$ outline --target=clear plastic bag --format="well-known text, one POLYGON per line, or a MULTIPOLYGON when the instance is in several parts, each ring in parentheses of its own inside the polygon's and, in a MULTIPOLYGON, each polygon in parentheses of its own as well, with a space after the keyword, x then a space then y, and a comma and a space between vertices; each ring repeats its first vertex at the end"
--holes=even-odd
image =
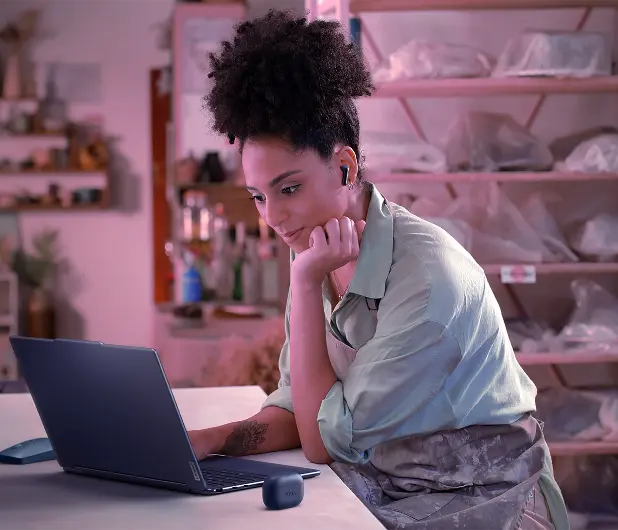
POLYGON ((576 303, 575 308, 568 323, 556 338, 560 343, 559 347, 562 351, 577 349, 612 350, 618 348, 618 298, 593 281, 586 279, 577 279, 572 282, 571 287, 576 303))
MULTIPOLYGON (((570 353, 591 351, 596 352, 613 352, 618 350, 618 299, 599 285, 587 279, 578 279, 571 282, 571 289, 575 299, 575 307, 566 326, 558 333, 549 327, 539 325, 535 327, 531 325, 509 324, 517 344, 513 343, 514 347, 525 353, 558 352, 570 353)), ((611 410, 618 416, 618 405, 611 410)))
POLYGON ((425 199, 418 199, 409 207, 412 212, 442 227, 456 239, 481 263, 538 263, 555 259, 554 255, 547 249, 541 238, 496 183, 476 183, 471 186, 467 194, 463 195, 447 204, 441 204, 425 199))
POLYGON ((579 229, 575 231, 570 239, 570 243, 573 249, 589 260, 597 260, 603 262, 615 261, 618 256, 618 216, 607 214, 600 214, 584 223, 579 229))
POLYGON ((618 394, 614 391, 580 391, 563 388, 551 388, 540 393, 537 397, 537 417, 544 422, 544 434, 548 441, 611 441, 618 440, 618 394))
POLYGON ((603 134, 581 142, 566 158, 563 162, 556 164, 556 169, 573 172, 586 172, 590 173, 601 172, 618 172, 618 134, 603 134))
POLYGON ((556 478, 559 482, 564 499, 569 509, 582 514, 586 514, 589 522, 603 524, 602 529, 618 528, 618 455, 584 455, 574 457, 556 469, 556 478))
POLYGON ((373 75, 375 82, 383 82, 417 78, 455 78, 488 77, 491 73, 496 60, 486 54, 468 46, 418 40, 412 40, 402 46, 389 56, 389 63, 378 69, 373 75))
POLYGON ((449 130, 447 139, 446 154, 447 165, 451 171, 481 171, 485 172, 506 171, 540 171, 552 169, 553 157, 548 147, 518 123, 510 115, 477 111, 473 111, 459 116, 449 130))
POLYGON ((512 318, 505 321, 510 341, 515 350, 530 353, 537 352, 535 347, 532 352, 525 346, 530 344, 535 345, 541 342, 546 333, 550 330, 547 324, 530 319, 512 318))
POLYGON ((521 207, 521 213, 523 217, 538 235, 545 246, 553 257, 553 261, 564 261, 577 262, 579 257, 570 249, 565 238, 556 221, 549 212, 542 194, 538 191, 530 195, 521 207))
POLYGON ((500 55, 493 73, 493 77, 530 76, 574 77, 581 78, 605 75, 611 75, 611 56, 607 38, 603 34, 579 31, 575 32, 555 31, 526 31, 516 37, 508 41, 503 51, 500 55))
POLYGON ((381 171, 406 171, 428 173, 444 173, 446 169, 446 159, 444 153, 432 145, 417 139, 408 133, 365 132, 362 136, 363 151, 367 159, 367 169, 381 171))

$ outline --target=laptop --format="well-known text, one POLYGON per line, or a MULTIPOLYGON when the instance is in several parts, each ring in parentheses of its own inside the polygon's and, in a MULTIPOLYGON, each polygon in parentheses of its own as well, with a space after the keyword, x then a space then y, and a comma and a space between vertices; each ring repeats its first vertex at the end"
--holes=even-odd
POLYGON ((155 349, 109 345, 99 342, 58 339, 54 340, 11 336, 10 341, 24 378, 60 466, 65 472, 127 482, 204 495, 213 495, 261 486, 269 476, 290 472, 297 473, 306 479, 321 474, 317 469, 296 467, 221 455, 212 455, 198 461, 189 440, 187 432, 155 349))

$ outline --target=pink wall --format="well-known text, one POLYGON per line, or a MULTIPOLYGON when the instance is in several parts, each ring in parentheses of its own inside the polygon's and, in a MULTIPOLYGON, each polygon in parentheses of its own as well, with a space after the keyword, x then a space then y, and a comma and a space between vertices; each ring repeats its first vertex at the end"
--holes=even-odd
MULTIPOLYGON (((72 105, 71 114, 76 118, 94 113, 103 114, 107 131, 119 137, 118 150, 126 159, 126 170, 117 183, 117 191, 123 192, 121 209, 98 213, 35 213, 20 214, 19 224, 23 238, 28 241, 32 234, 44 227, 60 229, 62 250, 72 265, 74 273, 64 282, 70 304, 81 317, 82 323, 68 311, 60 315, 60 334, 71 335, 79 332, 81 326, 86 339, 136 345, 151 345, 153 311, 152 296, 152 277, 149 106, 149 68, 169 63, 167 53, 157 49, 155 25, 165 20, 172 6, 172 0, 133 0, 129 1, 85 0, 3 1, 0 5, 0 20, 7 21, 23 8, 43 6, 43 23, 45 31, 53 36, 38 46, 35 58, 41 61, 100 63, 102 70, 102 101, 100 105, 72 105)), ((6 147, 3 139, 0 143, 0 155, 6 147)))

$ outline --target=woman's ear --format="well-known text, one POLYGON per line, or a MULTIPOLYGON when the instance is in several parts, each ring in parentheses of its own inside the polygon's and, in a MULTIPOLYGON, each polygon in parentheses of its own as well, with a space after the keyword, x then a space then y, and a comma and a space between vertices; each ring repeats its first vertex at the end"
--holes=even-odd
POLYGON ((353 149, 348 146, 342 146, 337 150, 335 152, 335 160, 342 173, 342 185, 352 185, 356 183, 358 172, 358 164, 356 155, 353 149), (343 184, 344 180, 344 176, 347 184, 343 184), (344 175, 344 167, 347 168, 344 175))

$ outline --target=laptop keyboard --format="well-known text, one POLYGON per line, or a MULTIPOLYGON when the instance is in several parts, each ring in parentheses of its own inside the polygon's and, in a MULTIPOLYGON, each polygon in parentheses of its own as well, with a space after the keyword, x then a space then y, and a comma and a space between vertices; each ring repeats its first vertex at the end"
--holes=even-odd
POLYGON ((201 471, 208 487, 215 489, 222 488, 263 481, 267 478, 267 475, 257 474, 232 470, 218 469, 206 469, 202 468, 201 471))

